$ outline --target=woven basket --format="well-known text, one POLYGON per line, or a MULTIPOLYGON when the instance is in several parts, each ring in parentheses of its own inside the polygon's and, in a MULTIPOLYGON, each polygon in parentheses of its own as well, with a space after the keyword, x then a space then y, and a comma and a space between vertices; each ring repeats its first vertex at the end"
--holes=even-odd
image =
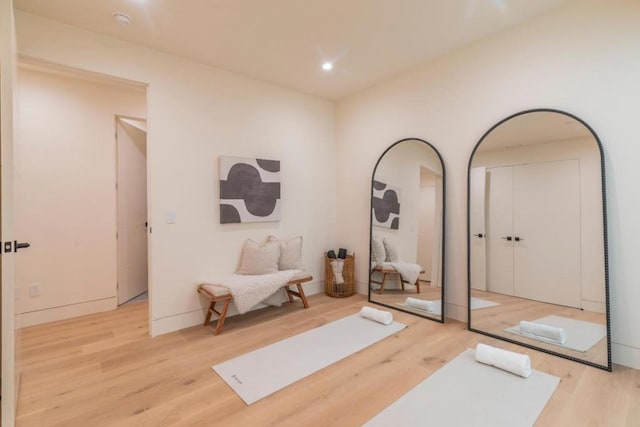
POLYGON ((331 264, 332 259, 328 258, 326 253, 324 254, 325 274, 325 292, 328 296, 335 297, 349 297, 355 293, 354 286, 354 269, 355 271, 354 262, 355 254, 348 255, 344 261, 343 273, 344 283, 338 284, 336 283, 331 264))

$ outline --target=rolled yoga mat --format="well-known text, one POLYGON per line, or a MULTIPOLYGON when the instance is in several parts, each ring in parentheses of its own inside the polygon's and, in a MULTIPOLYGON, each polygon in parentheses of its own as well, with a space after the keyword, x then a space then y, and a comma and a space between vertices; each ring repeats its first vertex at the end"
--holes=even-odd
POLYGON ((528 355, 513 352, 480 343, 476 346, 475 356, 477 361, 481 363, 493 366, 520 376, 526 378, 530 376, 532 372, 530 359, 528 355))
POLYGON ((527 321, 521 321, 519 325, 520 331, 523 335, 536 337, 539 338, 545 338, 559 344, 564 344, 567 339, 565 328, 556 327, 527 321))
POLYGON ((405 302, 405 305, 414 308, 419 309, 425 311, 432 312, 436 311, 436 305, 433 301, 418 299, 419 298, 408 297, 405 302))
POLYGON ((393 321, 393 316, 391 312, 387 311, 380 310, 369 307, 363 307, 360 312, 361 316, 367 319, 372 320, 385 325, 390 325, 393 321))

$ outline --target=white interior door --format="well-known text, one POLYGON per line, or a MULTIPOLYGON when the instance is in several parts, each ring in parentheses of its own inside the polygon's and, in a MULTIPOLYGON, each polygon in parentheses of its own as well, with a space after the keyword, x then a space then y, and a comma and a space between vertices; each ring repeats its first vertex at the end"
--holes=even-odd
POLYGON ((486 233, 487 257, 487 290, 508 295, 514 295, 514 264, 513 241, 506 239, 513 236, 513 166, 506 166, 487 169, 487 209, 486 213, 488 217, 486 233))
POLYGON ((147 291, 148 282, 147 239, 146 142, 145 122, 119 118, 117 122, 117 203, 118 241, 118 305, 123 303, 147 291))
POLYGON ((443 273, 442 269, 443 249, 443 206, 444 201, 443 180, 442 176, 437 175, 435 181, 435 206, 433 232, 433 251, 431 273, 431 286, 442 287, 442 279, 443 273))
MULTIPOLYGON (((1 386, 2 424, 13 425, 19 384, 19 368, 17 346, 17 337, 15 325, 14 255, 14 254, 7 252, 0 257, 1 294, 0 292, 2 338, 0 350, 2 367, 0 376, 1 386)), ((10 83, 11 79, 3 75, 0 79, 0 147, 0 210, 1 219, 0 240, 4 242, 11 242, 14 238, 13 213, 13 128, 11 88, 10 83)), ((4 251, 4 245, 0 245, 0 251, 4 251)), ((3 73, 8 69, 3 67, 3 73)))
POLYGON ((435 231, 434 227, 435 223, 436 205, 436 185, 435 174, 430 170, 420 166, 420 194, 418 206, 419 210, 418 219, 417 258, 417 262, 426 272, 420 275, 420 280, 428 281, 432 282, 432 268, 433 258, 436 254, 433 251, 434 247, 435 231))
POLYGON ((514 242, 515 281, 515 295, 530 299, 574 307, 581 307, 581 291, 580 268, 581 250, 580 179, 579 164, 577 160, 558 161, 521 165, 514 168, 514 200, 513 225, 514 235, 524 240, 514 242))
POLYGON ((476 167, 470 169, 470 198, 469 202, 470 220, 470 230, 471 236, 469 237, 470 251, 470 265, 471 287, 478 290, 486 291, 486 231, 485 229, 486 167, 476 167))

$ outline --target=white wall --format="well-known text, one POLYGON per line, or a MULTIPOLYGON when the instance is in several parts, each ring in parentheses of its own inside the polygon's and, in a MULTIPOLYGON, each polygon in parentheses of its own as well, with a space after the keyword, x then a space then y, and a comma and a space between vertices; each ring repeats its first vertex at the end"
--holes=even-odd
POLYGON ((19 53, 27 57, 150 84, 148 90, 148 187, 150 226, 150 285, 151 333, 155 335, 198 324, 202 321, 205 302, 196 295, 196 286, 201 281, 230 274, 235 270, 245 238, 264 239, 268 233, 284 237, 300 235, 304 238, 303 261, 308 271, 315 275, 312 289, 321 290, 323 277, 322 251, 335 247, 335 159, 334 106, 329 102, 135 45, 16 11, 16 22, 19 53), (220 226, 218 200, 218 158, 220 154, 281 160, 282 221, 278 222, 220 226), (170 210, 177 212, 177 223, 165 223, 165 213, 170 210))
POLYGON ((605 312, 605 288, 604 249, 602 244, 604 240, 602 206, 601 166, 599 152, 596 141, 592 137, 536 144, 479 152, 474 155, 473 167, 482 166, 487 168, 530 163, 575 159, 579 162, 580 184, 580 215, 581 233, 580 264, 582 308, 590 311, 605 312))
MULTIPOLYGON (((557 108, 577 115, 594 128, 604 145, 606 161, 613 354, 615 362, 640 368, 640 334, 634 325, 640 324, 640 286, 636 286, 640 253, 640 199, 635 188, 639 179, 637 162, 640 157, 640 134, 637 129, 637 101, 640 97, 640 24, 640 3, 634 0, 588 0, 573 3, 515 28, 488 38, 340 102, 337 113, 339 181, 345 184, 338 189, 338 205, 348 203, 352 208, 338 225, 339 243, 364 253, 368 248, 368 223, 364 220, 369 204, 369 178, 379 154, 389 145, 403 137, 418 137, 430 141, 442 153, 447 169, 446 277, 446 308, 448 317, 466 320, 467 289, 466 270, 466 179, 468 159, 475 144, 492 125, 515 112, 538 107, 557 108)), ((357 267, 357 276, 361 281, 366 271, 366 262, 361 257, 357 267)), ((367 287, 359 286, 361 293, 367 287)))
POLYGON ((29 242, 32 247, 21 252, 15 262, 16 284, 19 289, 19 299, 16 304, 20 327, 116 308, 117 259, 115 115, 146 117, 146 96, 144 87, 135 88, 20 68, 18 86, 20 103, 18 127, 20 138, 15 148, 15 233, 21 240, 29 242), (30 296, 29 288, 32 284, 40 289, 40 296, 30 296))

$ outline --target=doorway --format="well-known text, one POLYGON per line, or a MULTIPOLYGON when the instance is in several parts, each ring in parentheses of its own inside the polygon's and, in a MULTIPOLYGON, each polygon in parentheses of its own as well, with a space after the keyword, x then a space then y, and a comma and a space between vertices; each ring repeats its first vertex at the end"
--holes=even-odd
POLYGON ((147 299, 148 294, 147 207, 147 157, 146 142, 147 138, 146 121, 142 119, 117 116, 116 121, 117 181, 117 245, 118 255, 117 259, 118 269, 117 294, 119 306, 125 304, 147 299))

